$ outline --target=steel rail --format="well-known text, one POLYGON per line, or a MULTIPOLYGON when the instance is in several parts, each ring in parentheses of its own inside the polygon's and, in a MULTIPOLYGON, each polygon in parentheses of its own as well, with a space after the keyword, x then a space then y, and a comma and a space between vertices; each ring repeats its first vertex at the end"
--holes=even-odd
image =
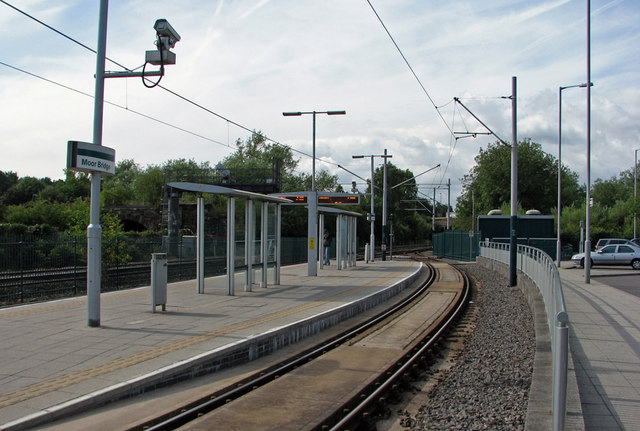
POLYGON ((139 430, 152 431, 168 430, 175 429, 224 404, 264 385, 307 362, 324 354, 383 321, 407 306, 420 297, 435 280, 435 271, 431 265, 427 265, 430 269, 429 277, 422 286, 409 296, 392 307, 369 319, 355 328, 350 329, 294 357, 284 361, 267 371, 263 371, 240 382, 236 386, 216 395, 210 394, 191 404, 175 411, 171 417, 167 417, 157 424, 148 422, 129 429, 129 431, 139 430))
POLYGON ((429 336, 427 341, 401 366, 373 391, 370 395, 365 398, 355 407, 351 408, 349 412, 338 422, 329 429, 332 431, 336 431, 344 429, 348 425, 358 420, 357 417, 362 415, 368 409, 377 402, 381 395, 390 389, 390 386, 406 373, 409 368, 425 354, 450 326, 460 315, 466 306, 470 290, 468 278, 465 273, 458 269, 464 280, 464 289, 463 294, 458 302, 457 307, 452 311, 447 319, 434 333, 429 336))

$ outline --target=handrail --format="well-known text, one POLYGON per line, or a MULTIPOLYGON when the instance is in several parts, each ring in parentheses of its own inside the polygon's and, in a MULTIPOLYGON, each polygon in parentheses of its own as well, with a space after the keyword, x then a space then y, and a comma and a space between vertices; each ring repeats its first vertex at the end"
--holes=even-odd
MULTIPOLYGON (((552 386, 553 431, 564 431, 566 414, 568 351, 569 324, 559 272, 552 258, 542 250, 532 247, 518 244, 517 252, 517 269, 529 277, 537 287, 543 299, 545 308, 551 341, 553 378, 552 386)), ((510 258, 509 254, 510 244, 500 243, 494 243, 487 241, 480 244, 480 256, 509 265, 510 258)))

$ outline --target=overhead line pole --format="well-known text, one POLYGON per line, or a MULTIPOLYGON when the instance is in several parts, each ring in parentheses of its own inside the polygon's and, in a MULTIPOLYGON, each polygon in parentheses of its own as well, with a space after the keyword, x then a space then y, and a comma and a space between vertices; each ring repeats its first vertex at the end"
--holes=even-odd
POLYGON ((461 102, 459 98, 454 97, 454 101, 458 103, 483 126, 505 146, 511 147, 511 195, 510 238, 510 286, 517 286, 517 269, 516 265, 517 247, 517 156, 517 98, 516 93, 517 79, 514 75, 512 78, 512 96, 504 97, 512 100, 512 144, 510 145, 502 139, 461 102))
MULTIPOLYGON (((483 122, 471 111, 461 102, 459 98, 455 97, 454 96, 454 101, 458 103, 475 119, 483 126, 494 136, 503 144, 507 146, 510 146, 507 142, 502 139, 494 132, 483 122)), ((481 134, 483 133, 471 133, 471 135, 481 134)), ((459 133, 461 132, 454 132, 454 134, 459 133)), ((462 133, 469 134, 468 132, 464 132, 462 133)))
MULTIPOLYGON (((590 284, 591 256, 591 225, 591 167, 591 86, 587 86, 587 177, 586 206, 585 259, 584 265, 585 275, 585 283, 590 284)), ((587 0, 587 83, 591 83, 590 37, 590 0, 587 0)))
POLYGON ((511 97, 512 105, 512 130, 511 161, 511 206, 510 229, 510 286, 513 287, 517 285, 517 269, 516 265, 517 249, 517 188, 518 174, 517 167, 518 155, 517 150, 518 146, 517 137, 517 98, 516 94, 517 88, 517 79, 514 75, 512 78, 512 93, 511 97))

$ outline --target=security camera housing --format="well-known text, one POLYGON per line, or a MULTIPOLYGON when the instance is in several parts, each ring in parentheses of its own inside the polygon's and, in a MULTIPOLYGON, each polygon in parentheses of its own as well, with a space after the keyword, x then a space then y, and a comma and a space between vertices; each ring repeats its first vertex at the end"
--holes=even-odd
POLYGON ((154 28, 161 39, 169 39, 163 42, 168 44, 167 48, 173 48, 176 42, 180 41, 181 37, 169 23, 166 19, 158 19, 155 23, 154 28))

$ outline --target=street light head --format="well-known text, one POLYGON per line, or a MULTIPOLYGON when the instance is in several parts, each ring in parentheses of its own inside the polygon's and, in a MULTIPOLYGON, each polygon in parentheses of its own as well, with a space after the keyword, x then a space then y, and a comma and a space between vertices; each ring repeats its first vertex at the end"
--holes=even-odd
MULTIPOLYGON (((583 83, 579 85, 579 87, 584 88, 586 88, 588 86, 587 83, 583 83)), ((592 86, 590 87, 594 86, 594 84, 592 81, 589 86, 592 86)))
POLYGON ((346 111, 327 111, 326 113, 329 115, 346 115, 346 111))
POLYGON ((363 158, 366 156, 362 155, 353 155, 352 158, 357 159, 363 158))
POLYGON ((283 116, 301 116, 302 114, 302 112, 283 112, 283 116))

